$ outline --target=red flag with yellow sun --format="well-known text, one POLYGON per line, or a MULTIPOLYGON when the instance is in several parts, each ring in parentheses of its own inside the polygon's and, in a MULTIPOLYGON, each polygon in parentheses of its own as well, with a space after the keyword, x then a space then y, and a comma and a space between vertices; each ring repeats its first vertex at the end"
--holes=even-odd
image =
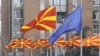
POLYGON ((31 48, 32 40, 28 38, 18 38, 14 39, 10 42, 9 43, 5 48, 5 49, 16 48, 31 48))
POLYGON ((44 31, 52 30, 56 28, 56 8, 55 7, 51 7, 49 8, 48 8, 41 10, 38 14, 35 19, 34 19, 30 22, 27 24, 22 26, 21 29, 22 32, 25 32, 33 28, 35 28, 37 30, 46 30, 44 31))
POLYGON ((97 35, 95 36, 90 36, 84 39, 83 42, 83 46, 99 46, 100 40, 99 36, 97 35))
POLYGON ((45 43, 46 45, 46 40, 48 39, 45 38, 43 38, 32 42, 31 47, 32 48, 34 49, 42 47, 46 47, 45 43))
POLYGON ((64 37, 60 37, 57 41, 56 44, 61 47, 65 47, 66 44, 66 40, 65 42, 64 37))

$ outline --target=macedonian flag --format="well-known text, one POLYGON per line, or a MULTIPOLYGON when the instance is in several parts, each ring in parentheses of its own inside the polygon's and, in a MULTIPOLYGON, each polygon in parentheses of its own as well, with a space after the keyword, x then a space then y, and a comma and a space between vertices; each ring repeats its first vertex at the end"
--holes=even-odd
POLYGON ((46 40, 48 39, 45 38, 40 39, 32 42, 34 43, 31 44, 31 48, 35 49, 38 48, 42 47, 46 47, 45 43, 46 45, 46 40))
POLYGON ((100 42, 100 39, 98 35, 94 36, 90 36, 84 39, 83 42, 83 46, 98 46, 100 42))
POLYGON ((57 41, 56 44, 61 47, 65 47, 66 44, 66 40, 65 42, 64 37, 60 37, 57 41))
POLYGON ((35 18, 35 19, 30 22, 27 24, 22 26, 21 29, 22 32, 25 32, 33 28, 35 28, 37 30, 45 30, 45 31, 49 30, 53 30, 56 26, 56 8, 55 7, 51 7, 49 8, 48 8, 41 10, 35 18))

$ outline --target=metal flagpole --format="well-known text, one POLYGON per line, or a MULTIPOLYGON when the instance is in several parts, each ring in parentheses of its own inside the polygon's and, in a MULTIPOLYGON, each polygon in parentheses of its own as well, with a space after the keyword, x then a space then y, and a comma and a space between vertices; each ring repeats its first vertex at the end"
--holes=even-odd
MULTIPOLYGON (((54 0, 49 0, 49 4, 50 6, 54 6, 54 0)), ((53 51, 52 53, 53 49, 51 47, 50 49, 50 56, 52 56, 52 55, 53 51)), ((49 31, 49 35, 50 37, 53 32, 53 30, 51 30, 49 31)), ((48 50, 48 49, 47 48, 47 50, 48 50)))
MULTIPOLYGON (((58 48, 56 43, 55 48, 55 56, 58 56, 58 48)), ((57 5, 57 1, 59 0, 54 0, 54 4, 56 7, 56 16, 58 16, 57 13, 57 9, 58 9, 56 5, 57 5)), ((59 25, 59 23, 56 23, 56 30, 55 31, 58 29, 59 25)), ((59 18, 57 17, 56 17, 57 19, 59 18)))
MULTIPOLYGON (((43 10, 45 7, 45 0, 40 0, 40 10, 43 10)), ((40 38, 45 37, 45 31, 42 31, 41 29, 40 34, 40 38)))
POLYGON ((52 48, 50 48, 50 56, 52 56, 52 48))
POLYGON ((65 56, 65 49, 62 47, 61 47, 63 55, 64 56, 65 56))
MULTIPOLYGON (((40 10, 43 10, 45 7, 45 0, 40 0, 40 10)), ((41 38, 45 36, 45 32, 44 31, 40 31, 40 36, 41 38)))
POLYGON ((80 56, 82 56, 83 49, 82 48, 82 29, 81 31, 81 37, 80 41, 81 39, 80 48, 80 56))
MULTIPOLYGON (((61 56, 65 56, 65 48, 63 47, 61 47, 62 53, 63 55, 61 56)), ((64 37, 64 41, 66 39, 66 35, 65 34, 61 35, 64 37)))
MULTIPOLYGON (((50 56, 52 56, 52 51, 53 51, 51 46, 50 51, 50 56)), ((49 36, 53 33, 52 29, 50 32, 49 30, 49 36)))
POLYGON ((48 54, 48 49, 47 47, 47 51, 46 55, 48 56, 49 52, 48 54))
MULTIPOLYGON (((45 7, 45 0, 40 0, 40 10, 43 10, 45 7)), ((40 38, 44 38, 45 36, 45 31, 40 30, 40 38)), ((40 49, 40 56, 41 56, 41 52, 44 52, 43 49, 40 49)))
MULTIPOLYGON (((56 43, 55 48, 55 56, 58 56, 58 48, 56 43)), ((58 29, 59 25, 59 23, 57 23, 56 26, 57 26, 56 29, 58 29)))
MULTIPOLYGON (((48 53, 48 48, 47 47, 47 55, 49 56, 52 56, 52 48, 50 48, 50 52, 49 51, 48 53), (51 54, 49 55, 48 55, 49 52, 51 54)), ((53 6, 53 0, 49 0, 49 5, 52 6, 53 6)), ((49 32, 49 37, 53 32, 51 29, 49 32)))
MULTIPOLYGON (((82 29, 81 31, 81 37, 80 41, 81 39, 80 48, 80 56, 83 56, 83 52, 82 45, 82 29)), ((81 1, 81 6, 84 6, 82 4, 82 0, 81 1)), ((83 17, 83 12, 82 15, 83 17)))

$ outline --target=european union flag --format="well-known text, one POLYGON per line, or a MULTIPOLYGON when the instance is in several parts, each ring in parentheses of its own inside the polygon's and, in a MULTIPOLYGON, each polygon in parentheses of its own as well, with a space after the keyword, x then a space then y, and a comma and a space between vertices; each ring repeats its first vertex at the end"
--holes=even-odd
POLYGON ((48 40, 49 40, 50 44, 52 44, 63 34, 70 31, 80 31, 82 28, 82 6, 78 6, 75 10, 66 17, 65 20, 59 28, 50 36, 48 40))

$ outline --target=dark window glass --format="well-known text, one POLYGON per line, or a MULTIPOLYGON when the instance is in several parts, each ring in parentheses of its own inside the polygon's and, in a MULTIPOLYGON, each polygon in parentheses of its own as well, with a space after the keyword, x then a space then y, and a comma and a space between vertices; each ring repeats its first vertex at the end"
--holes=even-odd
POLYGON ((93 19, 96 19, 96 11, 93 11, 93 19))
POLYGON ((62 22, 63 20, 61 19, 64 19, 66 17, 67 13, 65 12, 57 12, 57 20, 58 22, 62 22))
POLYGON ((23 18, 23 9, 17 9, 16 8, 15 13, 16 18, 23 18))
POLYGON ((20 0, 20 4, 21 3, 24 1, 20 0))
POLYGON ((96 4, 94 0, 93 3, 94 6, 96 4))
POLYGON ((98 29, 98 25, 94 25, 94 29, 98 29))

